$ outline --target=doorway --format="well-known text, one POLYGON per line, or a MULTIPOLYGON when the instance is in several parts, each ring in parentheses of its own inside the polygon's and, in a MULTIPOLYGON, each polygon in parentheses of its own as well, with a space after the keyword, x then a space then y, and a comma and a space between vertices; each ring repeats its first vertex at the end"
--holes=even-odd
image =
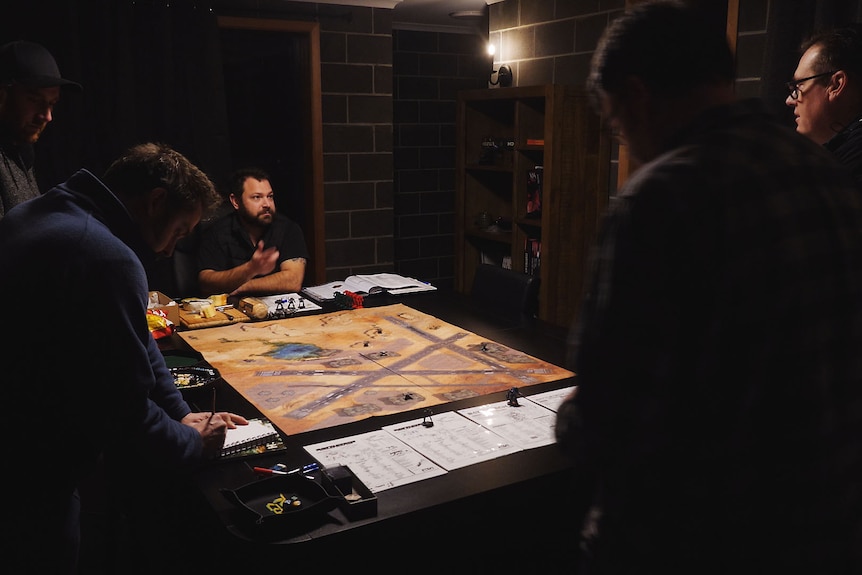
POLYGON ((300 224, 305 234, 310 257, 306 271, 305 285, 317 285, 325 282, 325 231, 324 226, 322 128, 319 41, 319 25, 315 22, 297 22, 248 18, 219 17, 218 22, 222 56, 232 169, 249 166, 261 167, 271 175, 277 210, 300 224))

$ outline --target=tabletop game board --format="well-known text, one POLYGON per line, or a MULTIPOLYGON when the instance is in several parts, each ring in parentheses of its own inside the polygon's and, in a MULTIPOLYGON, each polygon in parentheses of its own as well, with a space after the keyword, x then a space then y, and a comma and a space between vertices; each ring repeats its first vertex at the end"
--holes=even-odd
POLYGON ((402 304, 394 304, 271 321, 242 323, 180 333, 184 340, 220 371, 222 377, 285 433, 292 434, 352 422, 368 417, 432 406, 451 401, 571 377, 572 372, 487 339, 402 304))

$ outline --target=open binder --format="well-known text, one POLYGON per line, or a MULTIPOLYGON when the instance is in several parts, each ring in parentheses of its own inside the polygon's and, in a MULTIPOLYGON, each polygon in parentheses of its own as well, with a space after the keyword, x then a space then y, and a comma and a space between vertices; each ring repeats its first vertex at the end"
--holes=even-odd
POLYGON ((227 429, 225 442, 221 454, 221 458, 244 457, 286 449, 282 437, 270 421, 266 417, 251 418, 248 425, 238 426, 234 429, 227 429))
POLYGON ((302 291, 314 299, 322 301, 335 299, 335 293, 343 293, 347 291, 364 296, 373 295, 379 293, 386 293, 397 295, 436 290, 436 287, 416 279, 392 273, 376 273, 378 274, 354 275, 350 276, 345 279, 331 282, 316 286, 305 287, 302 291))

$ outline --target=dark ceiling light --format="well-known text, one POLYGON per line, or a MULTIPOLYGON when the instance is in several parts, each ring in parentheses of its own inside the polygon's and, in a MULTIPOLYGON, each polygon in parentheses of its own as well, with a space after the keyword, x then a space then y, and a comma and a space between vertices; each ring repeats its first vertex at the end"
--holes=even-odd
POLYGON ((458 19, 476 19, 483 18, 485 15, 483 11, 475 10, 463 10, 459 11, 449 12, 450 17, 458 19))

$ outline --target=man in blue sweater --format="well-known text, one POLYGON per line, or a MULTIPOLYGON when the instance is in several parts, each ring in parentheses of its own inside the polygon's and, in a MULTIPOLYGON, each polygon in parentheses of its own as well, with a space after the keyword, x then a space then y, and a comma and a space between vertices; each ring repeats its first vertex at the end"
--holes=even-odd
POLYGON ((4 562, 34 573, 76 573, 80 504, 78 489, 93 473, 100 458, 119 453, 146 469, 174 469, 192 465, 220 452, 226 430, 248 421, 230 413, 195 413, 183 399, 147 326, 148 288, 143 265, 158 254, 170 255, 177 240, 189 233, 218 198, 210 179, 181 154, 161 144, 142 144, 131 149, 111 165, 101 180, 83 169, 47 193, 13 208, 0 222, 0 301, 4 302, 8 330, 3 357, 3 416, 7 437, 14 437, 14 469, 7 477, 8 495, 4 516, 9 527, 0 552, 4 562), (46 474, 40 481, 32 474, 46 474))

